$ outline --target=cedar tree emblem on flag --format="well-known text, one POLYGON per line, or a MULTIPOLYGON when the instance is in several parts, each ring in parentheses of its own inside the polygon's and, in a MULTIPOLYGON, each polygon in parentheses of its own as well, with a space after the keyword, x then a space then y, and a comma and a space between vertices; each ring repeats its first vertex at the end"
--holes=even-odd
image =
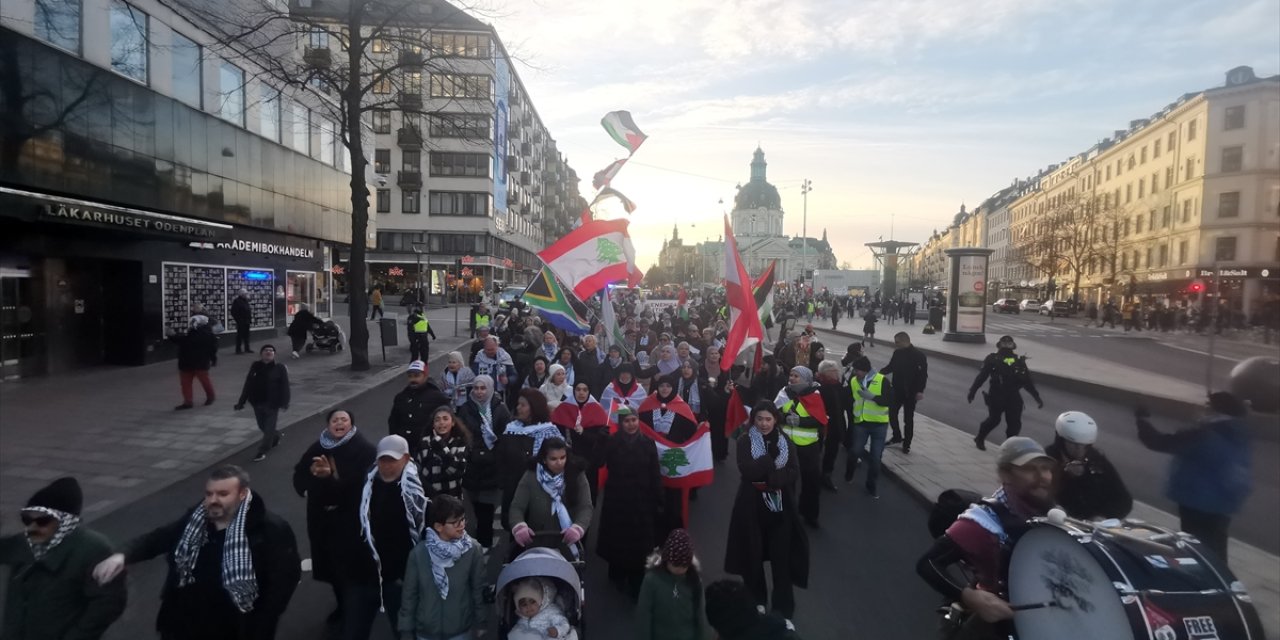
POLYGON ((621 248, 613 242, 605 238, 599 238, 596 244, 597 254, 597 258, 600 262, 610 264, 616 263, 622 261, 621 248))

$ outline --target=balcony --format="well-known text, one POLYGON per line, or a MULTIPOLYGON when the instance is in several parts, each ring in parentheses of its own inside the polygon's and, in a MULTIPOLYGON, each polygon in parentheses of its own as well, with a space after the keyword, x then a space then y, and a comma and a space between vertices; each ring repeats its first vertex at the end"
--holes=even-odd
POLYGON ((531 184, 531 177, 530 172, 526 171, 521 171, 519 175, 519 184, 523 186, 527 186, 531 184))
POLYGON ((424 146, 421 131, 413 127, 402 127, 397 132, 397 145, 403 149, 420 149, 424 146))
POLYGON ((526 156, 532 156, 532 147, 531 143, 527 142, 521 142, 521 155, 526 156))
POLYGON ((423 55, 421 51, 403 50, 399 52, 399 64, 403 66, 421 66, 424 61, 423 55))
POLYGON ((304 51, 303 60, 309 67, 321 69, 329 69, 332 64, 332 54, 330 50, 326 48, 317 48, 307 47, 304 51))
POLYGON ((397 184, 402 188, 421 188, 423 181, 421 171, 397 171, 397 184))
POLYGON ((421 93, 400 91, 397 95, 396 102, 402 110, 417 111, 421 111, 423 106, 423 99, 421 93))

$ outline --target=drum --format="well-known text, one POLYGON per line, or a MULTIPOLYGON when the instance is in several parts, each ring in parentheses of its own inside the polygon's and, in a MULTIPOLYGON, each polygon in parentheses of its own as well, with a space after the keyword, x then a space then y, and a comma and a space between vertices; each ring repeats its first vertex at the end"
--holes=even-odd
POLYGON ((1010 559, 1008 585, 1019 640, 1074 640, 1084 638, 1103 640, 1263 640, 1261 622, 1248 594, 1225 566, 1189 535, 1167 531, 1138 521, 1092 523, 1068 519, 1058 525, 1038 517, 1015 545, 1010 559))

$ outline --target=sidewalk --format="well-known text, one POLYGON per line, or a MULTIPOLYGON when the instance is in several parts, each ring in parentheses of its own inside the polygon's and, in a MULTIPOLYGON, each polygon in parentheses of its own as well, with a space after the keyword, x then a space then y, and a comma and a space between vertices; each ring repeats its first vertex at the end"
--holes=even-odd
MULTIPOLYGON (((210 372, 217 398, 213 406, 202 406, 204 395, 196 383, 196 408, 185 412, 172 410, 181 400, 175 361, 169 361, 141 367, 100 369, 78 374, 0 384, 0 514, 14 514, 34 492, 58 476, 73 475, 82 483, 86 497, 84 519, 93 520, 200 471, 220 460, 258 445, 260 437, 251 409, 233 411, 245 374, 257 355, 234 355, 232 334, 222 337, 218 363, 210 372)), ((280 415, 279 427, 282 431, 403 374, 409 356, 403 333, 398 336, 399 347, 388 347, 384 364, 376 326, 370 325, 370 371, 350 372, 348 352, 333 354, 314 352, 294 361, 289 356, 287 336, 254 339, 254 349, 269 341, 279 347, 279 360, 290 367, 291 408, 280 415)), ((452 337, 452 309, 428 312, 440 338, 431 344, 432 357, 440 357, 467 341, 466 336, 452 337)), ((349 336, 346 318, 336 318, 349 336)))
MULTIPOLYGON (((972 438, 969 434, 917 413, 915 420, 915 435, 910 455, 903 454, 900 447, 886 447, 883 458, 885 471, 901 480, 923 501, 932 504, 943 490, 953 488, 964 488, 988 495, 997 487, 996 462, 998 447, 990 446, 987 451, 978 451, 972 444, 972 438)), ((1274 640, 1280 637, 1280 558, 1253 546, 1232 539, 1230 543, 1230 565, 1237 578, 1245 584, 1262 620, 1267 637, 1274 640)), ((1136 500, 1130 517, 1170 530, 1178 530, 1178 517, 1136 500)))

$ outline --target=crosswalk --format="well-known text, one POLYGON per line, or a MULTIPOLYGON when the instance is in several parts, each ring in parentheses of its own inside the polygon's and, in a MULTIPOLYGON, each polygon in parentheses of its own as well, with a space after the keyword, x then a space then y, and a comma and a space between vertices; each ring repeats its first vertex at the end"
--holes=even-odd
POLYGON ((1082 318, 1057 318, 1053 324, 1046 322, 1016 317, 987 315, 986 334, 1006 334, 1016 337, 1039 338, 1072 337, 1115 337, 1117 334, 1084 328, 1082 318))

